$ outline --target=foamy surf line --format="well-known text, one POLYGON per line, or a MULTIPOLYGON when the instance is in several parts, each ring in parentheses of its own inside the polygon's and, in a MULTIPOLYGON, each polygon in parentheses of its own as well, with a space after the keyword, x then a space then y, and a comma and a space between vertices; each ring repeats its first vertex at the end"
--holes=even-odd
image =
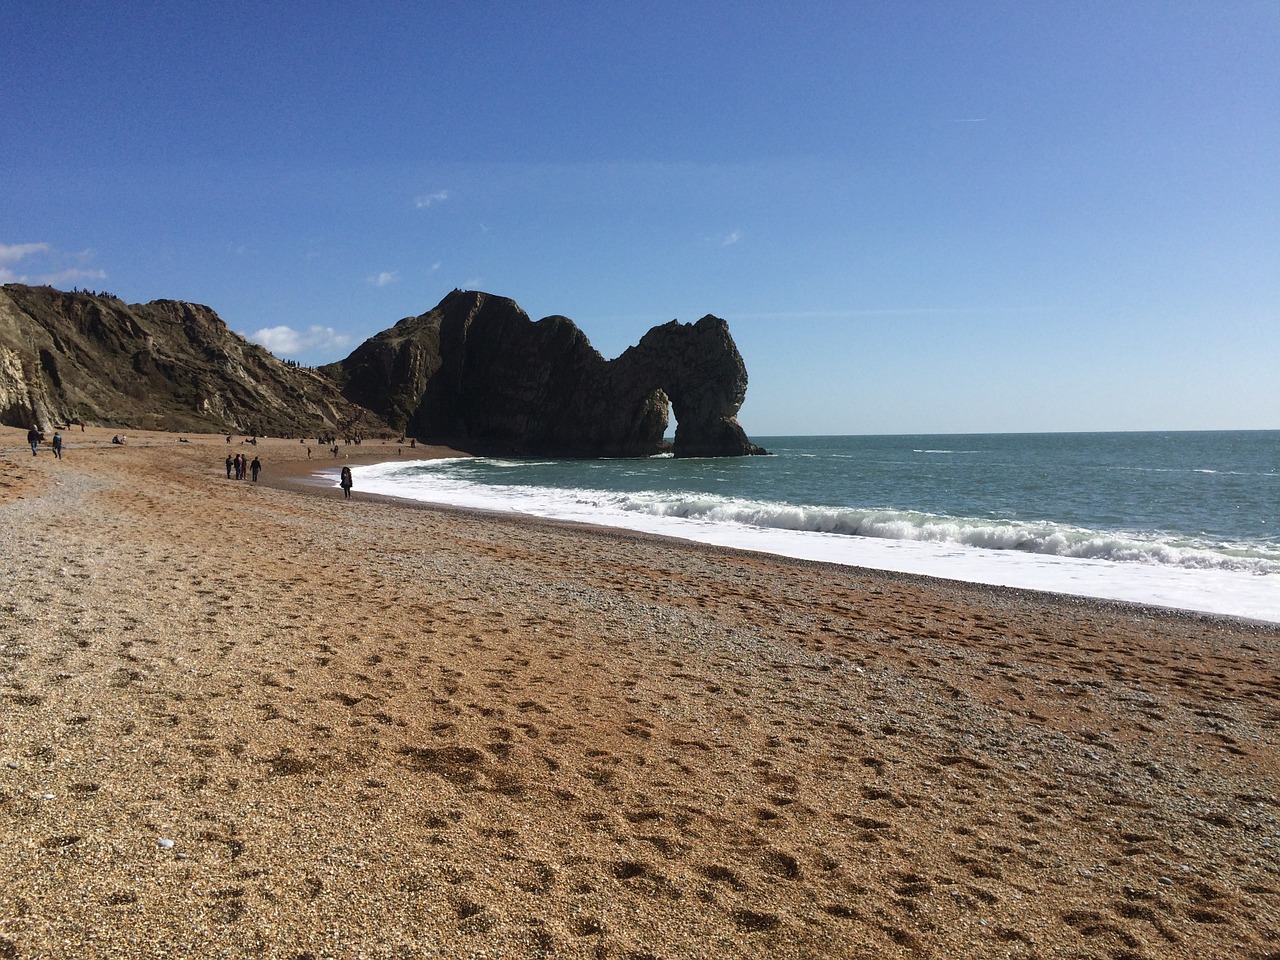
MULTIPOLYGON (((415 478, 401 463, 353 467, 359 491, 438 504, 620 528, 725 547, 808 560, 1099 599, 1114 600, 1280 623, 1280 583, 1275 576, 1225 569, 1188 569, 1155 563, 1123 562, 976 546, 954 542, 902 539, 751 525, 742 522, 643 512, 618 506, 626 498, 610 492, 478 485, 437 472, 415 478)), ((336 473, 327 470, 323 475, 336 484, 336 473)))

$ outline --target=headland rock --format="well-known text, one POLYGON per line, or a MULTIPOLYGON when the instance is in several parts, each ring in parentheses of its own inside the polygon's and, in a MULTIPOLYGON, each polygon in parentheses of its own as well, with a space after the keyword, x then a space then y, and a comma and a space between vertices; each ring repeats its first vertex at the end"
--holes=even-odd
POLYGON ((168 299, 130 305, 111 295, 7 283, 0 292, 0 424, 42 427, 79 420, 130 428, 294 436, 354 433, 415 436, 478 453, 582 457, 646 456, 668 451, 678 456, 737 456, 766 452, 749 440, 735 417, 746 395, 747 372, 725 321, 709 315, 694 323, 672 322, 653 328, 615 360, 605 360, 571 320, 557 315, 534 321, 512 300, 476 291, 454 291, 429 312, 405 319, 363 343, 345 359, 313 370, 282 360, 230 330, 210 307, 168 299), (664 439, 673 412, 677 422, 673 443, 664 439))
POLYGON ((746 395, 747 372, 725 321, 709 315, 690 325, 674 321, 652 329, 614 361, 604 360, 573 321, 556 315, 533 322, 513 300, 473 291, 454 291, 429 313, 405 319, 367 341, 343 361, 321 369, 342 386, 343 395, 419 437, 442 440, 479 452, 553 456, 648 456, 670 449, 676 456, 736 456, 765 452, 748 439, 735 417, 746 395), (664 440, 671 410, 677 421, 674 444, 664 440))

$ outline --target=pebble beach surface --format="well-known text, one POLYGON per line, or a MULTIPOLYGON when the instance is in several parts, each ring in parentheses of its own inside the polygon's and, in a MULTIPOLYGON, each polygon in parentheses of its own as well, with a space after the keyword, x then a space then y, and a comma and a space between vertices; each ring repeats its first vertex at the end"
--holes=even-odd
POLYGON ((67 431, 65 459, 31 455, 22 430, 0 427, 0 959, 44 957, 600 957, 865 957, 1280 958, 1280 627, 781 559, 638 535, 375 499, 306 480, 313 469, 449 451, 374 443, 328 451, 291 441, 132 432, 120 447, 106 430, 67 431), (226 480, 223 459, 236 451, 262 458, 262 482, 226 480))

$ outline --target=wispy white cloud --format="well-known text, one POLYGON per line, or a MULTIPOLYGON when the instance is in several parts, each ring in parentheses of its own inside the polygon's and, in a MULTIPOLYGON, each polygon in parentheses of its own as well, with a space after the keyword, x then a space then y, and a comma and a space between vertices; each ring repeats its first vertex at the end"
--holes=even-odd
POLYGON ((107 275, 103 269, 84 266, 62 266, 68 262, 86 264, 93 258, 93 251, 87 250, 72 254, 63 254, 47 242, 16 244, 0 244, 0 283, 31 283, 56 286, 64 286, 88 280, 103 280, 107 275), (8 266, 22 261, 31 261, 28 265, 33 272, 20 272, 8 266))
POLYGON ((398 273, 394 271, 383 271, 368 278, 368 282, 377 287, 384 287, 390 285, 398 280, 398 273))
POLYGON ((273 353, 279 355, 294 355, 315 350, 327 350, 345 347, 349 344, 351 338, 336 331, 330 327, 312 326, 304 332, 285 325, 261 329, 246 335, 246 339, 264 346, 273 353))
POLYGON ((713 245, 721 247, 727 247, 735 245, 742 240, 744 234, 739 230, 733 230, 724 234, 705 235, 700 238, 700 242, 706 245, 713 245))
POLYGON ((446 190, 440 190, 434 193, 421 195, 414 198, 414 204, 416 208, 421 209, 426 208, 445 201, 449 199, 449 192, 446 190))
POLYGON ((26 243, 24 244, 0 244, 0 263, 13 263, 37 253, 49 253, 52 249, 49 243, 26 243))

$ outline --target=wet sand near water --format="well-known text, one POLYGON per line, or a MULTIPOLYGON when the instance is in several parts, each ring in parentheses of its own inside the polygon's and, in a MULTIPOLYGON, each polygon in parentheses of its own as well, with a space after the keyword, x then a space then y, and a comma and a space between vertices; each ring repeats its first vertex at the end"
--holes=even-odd
MULTIPOLYGON (((0 429, 0 958, 212 956, 321 957, 1033 957, 1280 958, 1280 627, 788 560, 615 531, 431 507, 341 492, 306 480, 313 470, 396 458, 395 444, 341 448, 339 459, 295 442, 131 432, 126 447, 110 445, 111 430, 65 431, 66 459, 30 455, 21 429, 0 429), (262 483, 227 481, 222 460, 238 450, 263 459, 262 483)), ((449 453, 400 445, 402 457, 449 453)))

